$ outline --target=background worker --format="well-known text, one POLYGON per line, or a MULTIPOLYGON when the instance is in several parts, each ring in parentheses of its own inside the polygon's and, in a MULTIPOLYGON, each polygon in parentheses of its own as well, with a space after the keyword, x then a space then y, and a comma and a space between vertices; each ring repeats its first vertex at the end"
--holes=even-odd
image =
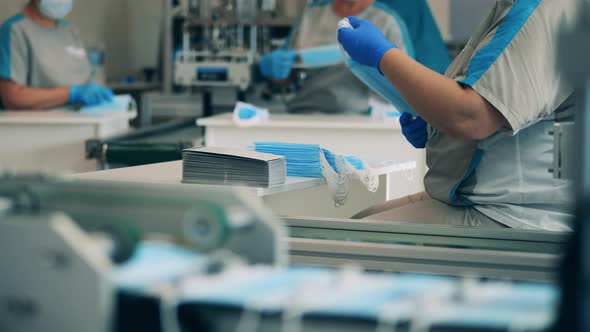
MULTIPOLYGON (((384 33, 385 38, 396 43, 400 49, 407 50, 412 46, 403 20, 388 7, 380 6, 373 0, 335 0, 309 4, 296 25, 292 29, 287 48, 273 51, 262 58, 260 64, 261 74, 277 84, 286 84, 292 77, 292 69, 297 57, 297 51, 301 50, 333 45, 337 48, 335 27, 342 18, 353 15, 372 20, 384 33)), ((306 69, 306 78, 303 85, 296 93, 295 97, 287 103, 288 112, 297 113, 321 112, 326 113, 358 113, 369 112, 369 89, 345 68, 344 62, 339 64, 320 68, 306 69)), ((341 55, 338 49, 336 55, 341 55)))
POLYGON ((0 30, 0 109, 17 110, 38 110, 55 108, 69 104, 94 105, 111 101, 114 93, 109 89, 90 82, 91 76, 91 67, 85 50, 76 29, 63 19, 72 11, 74 4, 74 0, 29 0, 22 12, 5 21, 0 30))

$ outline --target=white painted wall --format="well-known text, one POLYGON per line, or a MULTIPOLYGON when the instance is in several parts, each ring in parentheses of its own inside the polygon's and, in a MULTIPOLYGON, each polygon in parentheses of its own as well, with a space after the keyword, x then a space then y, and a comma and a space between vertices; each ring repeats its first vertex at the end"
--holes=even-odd
MULTIPOLYGON (((156 66, 158 62, 161 19, 162 0, 76 0, 76 5, 73 12, 68 18, 79 30, 83 39, 88 46, 102 46, 106 49, 107 74, 108 78, 117 78, 146 66, 156 66)), ((496 0, 428 0, 445 39, 449 39, 453 37, 462 37, 475 27, 480 18, 488 11, 490 6, 496 0)), ((0 0, 0 21, 3 21, 20 10, 27 0, 0 0)), ((300 6, 294 4, 305 0, 278 0, 279 8, 292 10, 300 6)))
POLYGON ((456 40, 467 40, 476 28, 490 12, 497 0, 450 0, 450 13, 449 28, 452 38, 456 40))
POLYGON ((122 45, 127 55, 125 66, 133 71, 137 71, 144 67, 156 67, 159 59, 162 22, 162 16, 163 0, 114 0, 117 2, 126 2, 126 11, 127 45, 122 45))
MULTIPOLYGON (((145 66, 153 66, 157 64, 161 21, 160 17, 162 0, 102 0, 98 1, 84 0, 77 0, 73 11, 67 18, 80 32, 82 38, 87 46, 103 47, 106 51, 107 77, 120 77, 131 71, 135 71, 145 66)), ((2 22, 21 10, 27 0, 1 0, 0 7, 0 21, 2 22)))
POLYGON ((2 22, 13 15, 17 12, 23 7, 26 2, 27 1, 21 0, 3 0, 1 4, 0 5, 0 19, 2 22))

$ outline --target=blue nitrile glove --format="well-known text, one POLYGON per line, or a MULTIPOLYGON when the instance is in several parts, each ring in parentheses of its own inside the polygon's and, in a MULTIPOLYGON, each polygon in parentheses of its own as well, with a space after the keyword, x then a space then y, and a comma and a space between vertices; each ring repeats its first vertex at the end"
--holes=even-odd
POLYGON ((295 60, 296 56, 296 52, 292 50, 287 50, 279 49, 267 54, 263 56, 259 64, 260 70, 263 76, 267 78, 278 80, 283 80, 288 78, 291 72, 292 66, 295 60))
POLYGON ((353 60, 364 65, 370 66, 380 71, 380 63, 382 58, 386 52, 393 48, 399 48, 386 38, 378 27, 368 21, 354 17, 349 17, 348 19, 353 28, 340 28, 338 31, 338 41, 343 47, 353 60))
POLYGON ((403 113, 400 118, 400 122, 402 129, 403 134, 406 138, 409 143, 416 148, 421 149, 425 148, 428 139, 427 124, 421 117, 415 117, 408 113, 403 113))
POLYGON ((114 95, 112 90, 104 87, 100 85, 93 83, 77 85, 71 86, 69 96, 70 100, 70 104, 82 104, 86 106, 92 106, 104 103, 112 102, 114 95))

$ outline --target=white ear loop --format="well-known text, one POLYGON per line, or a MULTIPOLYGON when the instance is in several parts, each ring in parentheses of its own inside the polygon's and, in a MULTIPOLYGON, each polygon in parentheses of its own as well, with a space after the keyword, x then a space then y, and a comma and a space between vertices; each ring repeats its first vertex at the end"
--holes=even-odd
POLYGON ((356 176, 363 184, 369 192, 376 192, 379 188, 379 176, 372 174, 368 164, 363 161, 363 169, 359 170, 354 166, 345 158, 341 158, 344 162, 348 173, 356 176))
POLYGON ((353 29, 353 27, 350 22, 348 18, 344 18, 338 22, 338 29, 344 28, 348 28, 353 29))
POLYGON ((350 184, 350 180, 346 171, 345 170, 346 168, 340 156, 335 156, 336 165, 339 171, 334 170, 325 157, 324 153, 320 150, 320 166, 322 173, 326 180, 336 206, 339 207, 345 204, 348 197, 350 184))

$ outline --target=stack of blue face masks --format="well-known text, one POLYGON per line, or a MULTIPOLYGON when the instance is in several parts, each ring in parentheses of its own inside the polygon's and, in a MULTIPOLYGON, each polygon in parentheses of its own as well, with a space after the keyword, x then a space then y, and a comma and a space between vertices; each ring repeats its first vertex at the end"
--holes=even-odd
POLYGON ((295 177, 303 177, 322 178, 320 155, 322 149, 319 145, 307 144, 298 144, 274 142, 256 142, 254 145, 254 151, 284 156, 287 164, 287 175, 295 177))
POLYGON ((320 154, 323 154, 327 161, 334 171, 340 173, 341 171, 337 165, 336 158, 341 157, 347 161, 351 165, 358 170, 365 170, 364 162, 359 158, 351 156, 339 156, 327 149, 315 144, 302 144, 274 142, 255 142, 254 149, 258 152, 267 153, 284 156, 287 163, 287 175, 297 177, 306 177, 319 178, 323 177, 321 169, 321 159, 320 154))
POLYGON ((284 156, 287 164, 287 175, 294 177, 324 178, 328 185, 336 206, 340 206, 344 204, 348 196, 350 179, 352 177, 358 178, 366 187, 368 191, 373 192, 377 191, 379 184, 379 176, 372 174, 366 163, 358 157, 338 155, 316 144, 306 144, 271 142, 257 142, 252 146, 254 151, 284 156))

